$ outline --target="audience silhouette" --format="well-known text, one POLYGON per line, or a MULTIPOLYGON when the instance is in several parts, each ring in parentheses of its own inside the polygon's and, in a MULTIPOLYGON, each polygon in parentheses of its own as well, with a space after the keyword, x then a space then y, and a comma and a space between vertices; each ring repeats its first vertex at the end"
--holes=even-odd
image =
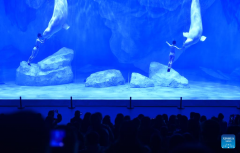
POLYGON ((172 115, 168 118, 168 114, 157 115, 156 118, 150 118, 141 114, 131 120, 130 116, 125 116, 121 113, 117 114, 114 125, 109 115, 104 116, 99 112, 91 114, 90 112, 85 113, 83 119, 81 117, 81 112, 77 110, 74 116, 67 125, 58 125, 62 119, 62 115, 56 110, 50 110, 45 120, 42 118, 41 114, 32 112, 19 112, 11 114, 0 114, 0 152, 7 153, 189 153, 223 153, 227 152, 234 153, 240 152, 240 123, 240 115, 235 115, 230 119, 229 124, 223 120, 225 116, 221 113, 216 117, 209 119, 205 116, 201 116, 199 113, 191 112, 189 120, 184 114, 172 115), (236 137, 236 149, 221 149, 221 134, 234 134, 236 137), (51 142, 58 142, 59 146, 53 146, 51 142), (58 133, 59 131, 64 132, 61 138, 58 133), (54 131, 56 134, 54 138, 52 134, 54 131), (54 119, 55 113, 57 117, 54 119))

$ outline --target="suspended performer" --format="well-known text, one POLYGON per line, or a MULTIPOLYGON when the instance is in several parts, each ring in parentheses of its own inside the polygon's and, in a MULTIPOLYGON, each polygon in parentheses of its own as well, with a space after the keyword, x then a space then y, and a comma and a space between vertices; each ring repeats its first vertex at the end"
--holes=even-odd
POLYGON ((30 64, 33 59, 36 58, 37 55, 39 50, 40 45, 45 42, 45 38, 44 40, 42 36, 40 33, 38 33, 35 45, 32 51, 31 57, 30 55, 28 62, 28 65, 31 66, 31 64, 30 64))
POLYGON ((169 45, 170 49, 169 60, 167 73, 168 71, 169 73, 172 66, 175 56, 175 48, 179 50, 181 50, 181 48, 179 48, 176 46, 174 45, 176 45, 176 41, 175 40, 171 43, 173 44, 171 46, 167 41, 165 42, 169 45))
POLYGON ((45 39, 49 39, 51 37, 56 33, 62 29, 64 29, 68 30, 70 26, 65 23, 67 19, 68 15, 68 5, 67 0, 54 0, 54 9, 52 17, 48 24, 48 26, 43 33, 43 35, 39 34, 38 33, 38 38, 37 38, 35 47, 33 49, 32 54, 29 59, 28 62, 28 64, 29 66, 32 60, 32 59, 36 57, 39 49, 40 44, 44 43, 45 39))

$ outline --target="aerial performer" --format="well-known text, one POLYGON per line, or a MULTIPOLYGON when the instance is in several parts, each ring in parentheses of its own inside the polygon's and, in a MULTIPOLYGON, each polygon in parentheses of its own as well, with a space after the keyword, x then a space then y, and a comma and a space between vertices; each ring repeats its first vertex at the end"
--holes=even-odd
POLYGON ((184 43, 182 48, 184 49, 190 47, 190 46, 195 44, 200 41, 205 41, 206 39, 206 37, 204 36, 202 36, 203 29, 201 15, 201 9, 200 5, 199 0, 192 0, 191 9, 191 23, 190 27, 189 32, 185 32, 184 31, 183 36, 187 38, 187 39, 184 43))
POLYGON ((176 41, 174 40, 172 43, 172 45, 170 44, 166 41, 167 45, 168 44, 170 48, 169 60, 167 73, 168 72, 170 72, 172 65, 173 62, 175 58, 175 49, 181 50, 181 48, 179 48, 176 46, 174 45, 176 45, 176 41))
MULTIPOLYGON (((187 39, 184 43, 182 47, 182 49, 185 49, 195 44, 200 41, 205 41, 206 39, 206 37, 204 36, 202 36, 203 29, 201 15, 201 9, 200 5, 199 0, 192 0, 191 9, 191 23, 190 27, 189 32, 185 32, 184 31, 183 36, 187 38, 187 39)), ((172 45, 170 45, 167 41, 167 43, 170 47, 171 48, 170 51, 169 59, 168 68, 167 72, 170 72, 171 67, 175 57, 175 49, 182 50, 176 46, 176 41, 173 41, 172 45)))
POLYGON ((44 43, 45 40, 42 39, 42 35, 39 33, 38 33, 35 45, 32 51, 32 53, 28 60, 28 65, 31 66, 30 62, 34 59, 32 58, 35 58, 37 55, 39 50, 40 44, 44 43))
POLYGON ((31 61, 35 58, 38 52, 40 44, 44 43, 46 39, 48 39, 53 35, 59 31, 63 28, 63 29, 68 30, 69 28, 69 26, 65 23, 68 15, 68 5, 67 0, 55 0, 54 9, 52 17, 48 25, 48 26, 43 33, 43 35, 39 34, 38 35, 38 39, 37 37, 36 43, 33 49, 32 54, 29 59, 28 61, 28 65, 30 65, 31 61))

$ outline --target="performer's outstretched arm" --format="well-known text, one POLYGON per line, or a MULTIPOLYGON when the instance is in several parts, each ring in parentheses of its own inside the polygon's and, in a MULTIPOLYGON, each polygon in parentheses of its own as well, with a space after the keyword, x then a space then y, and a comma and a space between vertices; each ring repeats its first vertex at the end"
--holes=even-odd
POLYGON ((173 45, 171 45, 166 41, 167 44, 171 47, 173 45))
POLYGON ((177 46, 173 46, 177 49, 180 50, 182 50, 182 48, 178 48, 177 46))

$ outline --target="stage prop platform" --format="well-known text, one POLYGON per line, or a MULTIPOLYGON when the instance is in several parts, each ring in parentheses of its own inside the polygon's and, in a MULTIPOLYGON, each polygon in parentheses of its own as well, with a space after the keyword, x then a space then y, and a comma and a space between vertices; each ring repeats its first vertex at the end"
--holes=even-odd
POLYGON ((36 100, 28 99, 22 99, 21 97, 18 99, 10 99, 12 100, 6 99, 1 99, 0 102, 0 107, 17 107, 20 109, 22 109, 26 107, 68 107, 69 109, 73 109, 76 107, 126 107, 130 109, 134 109, 134 107, 176 107, 179 109, 183 109, 186 107, 235 107, 239 109, 240 109, 240 100, 185 100, 181 97, 177 100, 134 100, 131 96, 129 99, 121 100, 112 99, 112 100, 108 99, 94 100, 87 99, 77 100, 70 97, 69 100, 64 100, 40 99, 36 100))

